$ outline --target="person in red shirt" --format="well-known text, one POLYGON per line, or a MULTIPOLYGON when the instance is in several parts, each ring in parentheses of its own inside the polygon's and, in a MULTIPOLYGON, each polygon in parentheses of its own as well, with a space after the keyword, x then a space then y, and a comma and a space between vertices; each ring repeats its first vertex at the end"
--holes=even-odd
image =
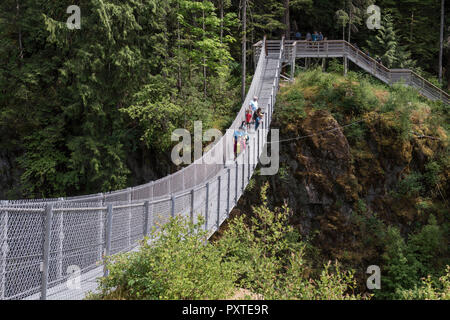
POLYGON ((245 120, 248 128, 249 128, 252 118, 252 112, 253 114, 251 107, 248 107, 250 108, 246 110, 245 120))

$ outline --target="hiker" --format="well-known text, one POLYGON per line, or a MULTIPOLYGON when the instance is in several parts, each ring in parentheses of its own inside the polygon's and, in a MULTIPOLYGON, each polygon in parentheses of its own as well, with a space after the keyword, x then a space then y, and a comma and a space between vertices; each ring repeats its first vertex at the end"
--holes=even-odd
POLYGON ((301 34, 298 30, 295 34, 295 39, 297 40, 301 40, 301 34))
POLYGON ((261 109, 262 108, 258 108, 258 110, 254 113, 255 127, 255 131, 257 131, 261 121, 262 121, 263 115, 261 109))
POLYGON ((247 126, 245 121, 243 121, 241 125, 240 130, 242 134, 242 136, 241 134, 242 139, 241 143, 243 147, 242 150, 244 150, 249 141, 248 130, 249 127, 247 126))
POLYGON ((242 134, 243 133, 239 130, 235 130, 234 135, 234 154, 236 159, 241 150, 240 138, 242 134))
POLYGON ((323 41, 324 39, 324 37, 322 33, 320 32, 319 31, 318 40, 319 41, 323 41))
POLYGON ((245 121, 248 128, 249 128, 252 121, 252 119, 253 111, 251 106, 248 106, 250 107, 246 110, 245 117, 245 121))
POLYGON ((312 39, 311 33, 309 31, 306 35, 306 41, 311 41, 312 39))
POLYGON ((378 64, 383 65, 381 57, 378 56, 376 59, 377 63, 380 63, 378 64))
POLYGON ((255 112, 258 108, 258 97, 256 96, 254 96, 252 102, 251 100, 250 105, 251 107, 253 112, 255 112))
POLYGON ((317 41, 318 35, 317 31, 315 31, 312 35, 312 41, 315 42, 317 41))

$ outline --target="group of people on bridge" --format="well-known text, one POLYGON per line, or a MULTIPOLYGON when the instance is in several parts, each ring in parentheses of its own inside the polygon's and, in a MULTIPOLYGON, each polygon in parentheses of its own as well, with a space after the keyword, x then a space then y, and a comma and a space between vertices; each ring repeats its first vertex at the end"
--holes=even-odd
MULTIPOLYGON (((314 31, 314 33, 307 32, 305 38, 303 39, 307 41, 311 41, 315 42, 327 40, 327 38, 321 33, 323 32, 314 31)), ((302 40, 302 33, 298 31, 297 31, 294 36, 295 40, 302 40)))
POLYGON ((242 122, 240 127, 234 133, 234 153, 236 158, 241 152, 243 152, 248 144, 249 138, 249 133, 251 125, 254 125, 254 131, 257 131, 263 118, 264 114, 262 110, 258 105, 258 97, 254 96, 245 112, 245 118, 242 122))

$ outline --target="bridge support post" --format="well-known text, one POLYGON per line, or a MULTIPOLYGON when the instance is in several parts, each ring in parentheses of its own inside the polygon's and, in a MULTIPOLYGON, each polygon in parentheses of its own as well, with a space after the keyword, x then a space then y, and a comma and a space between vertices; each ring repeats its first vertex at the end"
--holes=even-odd
POLYGON ((344 55, 344 76, 346 76, 348 71, 348 59, 347 55, 344 55))
POLYGON ((250 181, 251 177, 251 153, 250 142, 247 147, 248 159, 248 181, 250 181))
POLYGON ((219 174, 218 179, 218 186, 217 203, 217 217, 216 226, 217 230, 219 229, 220 225, 220 212, 221 190, 221 177, 219 174))
POLYGON ((252 146, 253 154, 253 159, 254 163, 251 165, 253 165, 253 169, 257 168, 256 167, 257 162, 256 147, 256 139, 254 136, 252 140, 253 142, 253 148, 252 146))
POLYGON ((235 164, 236 168, 235 185, 235 205, 237 205, 238 197, 238 175, 239 167, 238 162, 237 160, 235 164))
MULTIPOLYGON (((57 268, 57 279, 61 279, 63 272, 62 268, 63 262, 63 251, 64 229, 63 230, 64 223, 64 216, 63 212, 60 212, 59 216, 58 225, 58 235, 57 268)), ((101 216, 100 214, 99 225, 99 235, 101 238, 102 232, 102 223, 101 216)), ((99 252, 100 254, 102 249, 101 246, 102 241, 99 241, 99 244, 100 248, 99 252)), ((60 197, 59 201, 64 201, 64 199, 60 197)))
POLYGON ((291 79, 289 80, 294 81, 295 75, 295 56, 291 63, 291 79))
POLYGON ((6 260, 9 250, 7 241, 8 229, 8 216, 9 218, 8 212, 3 212, 0 216, 0 253, 1 251, 0 259, 1 257, 0 264, 0 300, 4 300, 6 296, 6 260))
POLYGON ((43 259, 41 269, 42 274, 41 277, 41 295, 40 300, 47 300, 47 292, 49 273, 50 244, 51 240, 51 231, 53 216, 53 211, 52 204, 46 205, 45 214, 44 232, 43 259))
POLYGON ((190 219, 191 223, 194 223, 194 199, 195 201, 194 196, 194 189, 192 189, 191 192, 191 200, 190 215, 190 219))
MULTIPOLYGON (((113 205, 108 203, 107 208, 106 224, 105 237, 106 242, 105 247, 105 258, 111 255, 111 245, 112 231, 113 211, 113 205)), ((105 263, 104 266, 104 276, 106 277, 109 273, 105 263)))
POLYGON ((150 213, 149 206, 149 201, 145 201, 144 204, 144 219, 143 232, 143 236, 146 237, 149 233, 149 217, 150 213))
POLYGON ((256 162, 259 162, 260 156, 260 131, 255 132, 257 133, 257 159, 258 161, 256 162))
MULTIPOLYGON (((101 261, 103 257, 104 251, 103 241, 104 237, 104 228, 103 211, 101 208, 98 213, 98 223, 99 227, 98 238, 98 244, 99 242, 98 249, 98 260, 101 261)), ((102 208, 105 204, 105 196, 102 192, 101 195, 101 201, 100 205, 102 208)))
POLYGON ((205 208, 205 231, 207 230, 208 226, 208 220, 209 202, 209 182, 207 182, 206 185, 206 191, 205 208))
POLYGON ((246 155, 243 155, 242 160, 242 194, 244 193, 245 183, 245 160, 244 156, 246 155))
POLYGON ((231 183, 231 171, 229 167, 227 170, 227 212, 227 218, 229 217, 230 209, 230 201, 231 183))
MULTIPOLYGON (((132 215, 132 211, 131 207, 127 209, 128 213, 128 228, 127 233, 128 243, 128 247, 132 246, 131 245, 131 227, 132 215)), ((128 188, 127 191, 127 199, 128 203, 131 203, 132 201, 132 188, 128 188)))
POLYGON ((172 193, 171 198, 171 217, 174 218, 175 216, 175 197, 172 193))

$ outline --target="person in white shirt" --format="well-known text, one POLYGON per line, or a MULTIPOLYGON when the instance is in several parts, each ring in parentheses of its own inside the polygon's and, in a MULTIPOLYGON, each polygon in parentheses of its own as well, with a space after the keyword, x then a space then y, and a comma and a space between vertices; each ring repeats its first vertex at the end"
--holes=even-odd
POLYGON ((252 111, 255 112, 258 108, 258 97, 256 96, 254 96, 252 101, 250 103, 251 108, 252 106, 252 111))

